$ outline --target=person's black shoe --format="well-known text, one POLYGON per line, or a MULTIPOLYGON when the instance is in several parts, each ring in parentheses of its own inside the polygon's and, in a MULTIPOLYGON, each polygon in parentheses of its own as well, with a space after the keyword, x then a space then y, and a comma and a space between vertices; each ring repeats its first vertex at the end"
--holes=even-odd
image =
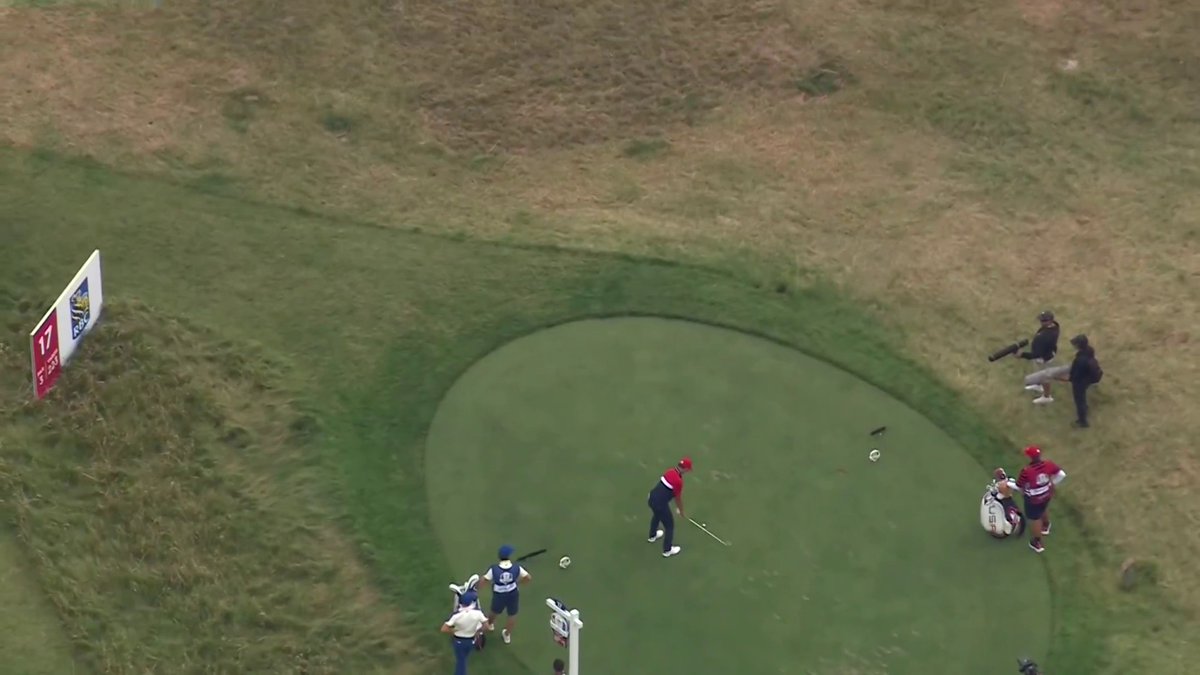
POLYGON ((1075 428, 1088 428, 1090 427, 1089 423, 1076 420, 1071 424, 1075 428))

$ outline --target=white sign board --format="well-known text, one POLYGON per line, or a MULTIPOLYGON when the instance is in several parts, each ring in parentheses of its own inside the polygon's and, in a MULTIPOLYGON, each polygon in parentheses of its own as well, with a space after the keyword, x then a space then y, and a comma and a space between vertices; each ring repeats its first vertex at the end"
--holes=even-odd
POLYGON ((51 390, 61 373, 62 368, 68 361, 84 337, 95 325, 101 314, 103 303, 100 250, 95 250, 30 334, 32 377, 37 398, 41 399, 51 390))

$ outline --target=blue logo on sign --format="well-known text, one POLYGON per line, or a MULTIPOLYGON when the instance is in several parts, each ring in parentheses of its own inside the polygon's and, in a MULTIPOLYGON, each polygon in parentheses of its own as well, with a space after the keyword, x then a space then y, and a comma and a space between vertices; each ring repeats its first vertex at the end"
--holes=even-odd
POLYGON ((88 280, 86 276, 82 283, 71 296, 69 300, 72 338, 77 340, 87 328, 90 318, 90 301, 88 285, 88 280))

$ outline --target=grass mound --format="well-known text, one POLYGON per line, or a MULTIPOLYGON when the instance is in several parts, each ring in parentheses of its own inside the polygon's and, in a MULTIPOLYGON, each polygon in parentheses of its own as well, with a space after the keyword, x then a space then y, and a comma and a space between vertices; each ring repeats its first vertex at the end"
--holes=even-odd
MULTIPOLYGON (((52 395, 43 403, 29 402, 27 390, 9 390, 0 401, 0 486, 6 513, 36 561, 44 587, 65 622, 83 662, 101 672, 407 672, 423 659, 414 646, 398 638, 398 617, 375 598, 352 547, 338 533, 324 496, 312 487, 316 463, 305 459, 305 446, 318 427, 315 417, 296 409, 278 383, 279 368, 230 343, 218 344, 140 307, 112 305, 52 395)), ((28 365, 15 348, 7 348, 0 364, 8 381, 26 380, 28 365)))

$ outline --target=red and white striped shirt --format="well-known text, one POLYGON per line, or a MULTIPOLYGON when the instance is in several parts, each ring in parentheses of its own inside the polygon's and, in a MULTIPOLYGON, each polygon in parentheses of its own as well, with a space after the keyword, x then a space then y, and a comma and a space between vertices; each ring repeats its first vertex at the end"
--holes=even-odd
POLYGON ((1055 485, 1067 476, 1060 466, 1051 461, 1039 459, 1022 468, 1016 482, 1018 487, 1031 503, 1040 504, 1050 501, 1054 494, 1055 485))
POLYGON ((676 499, 680 498, 682 493, 684 484, 683 475, 677 468, 673 467, 663 473, 660 479, 661 484, 672 490, 673 494, 676 499))

